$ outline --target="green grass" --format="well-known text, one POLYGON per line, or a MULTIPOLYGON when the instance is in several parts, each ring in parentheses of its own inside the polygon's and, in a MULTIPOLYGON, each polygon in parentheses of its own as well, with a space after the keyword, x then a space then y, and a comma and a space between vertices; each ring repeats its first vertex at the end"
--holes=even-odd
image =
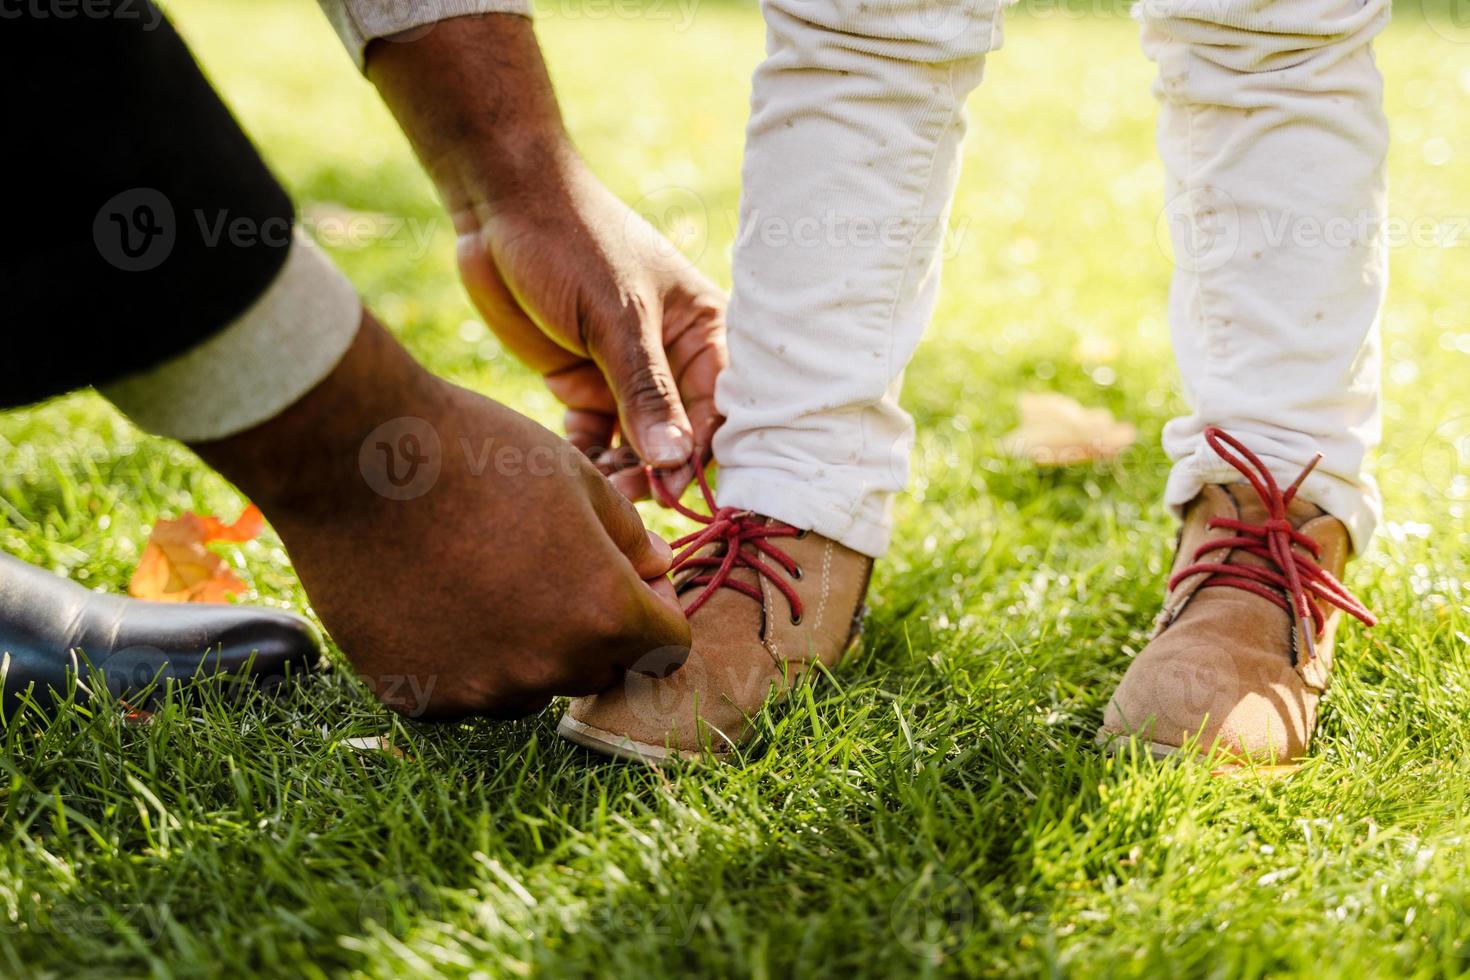
MULTIPOLYGON (((1147 635, 1173 539, 1157 499, 1165 468, 1156 435, 1180 402, 1163 319, 1168 265, 1155 243, 1163 180, 1152 153, 1150 75, 1128 21, 1017 16, 978 96, 938 321, 911 371, 906 401, 921 421, 914 488, 901 502, 898 546, 877 572, 865 645, 835 675, 763 724, 747 766, 658 772, 595 760, 555 738, 556 708, 522 723, 421 727, 390 719, 339 670, 281 699, 168 707, 147 727, 127 727, 110 711, 11 725, 0 753, 0 974, 148 974, 750 976, 959 974, 1429 976, 1470 973, 1470 680, 1466 463, 1440 436, 1466 432, 1470 160, 1470 46, 1448 42, 1407 10, 1379 46, 1396 127, 1391 160, 1395 215, 1461 223, 1457 247, 1397 247, 1385 327, 1388 438, 1379 460, 1390 522, 1352 581, 1385 622, 1370 633, 1348 628, 1313 759, 1290 781, 1213 780, 1202 770, 1099 757, 1090 738, 1111 688, 1147 635), (1137 421, 1142 443, 1123 465, 1045 476, 998 456, 993 445, 1014 423, 1016 394, 1056 388, 1137 421), (343 739, 389 733, 408 759, 345 749, 343 739), (1078 358, 1082 337, 1117 344, 1105 365, 1078 358)), ((423 254, 400 237, 335 252, 376 309, 430 366, 552 423, 552 400, 475 325, 451 272, 451 233, 391 121, 304 0, 178 0, 171 8, 213 76, 298 198, 411 218, 435 233, 423 254)), ((673 185, 694 191, 701 266, 726 283, 749 75, 763 44, 754 9, 707 3, 689 23, 592 16, 594 5, 553 5, 542 30, 573 131, 596 169, 630 201, 673 185)), ((152 521, 190 507, 233 516, 243 501, 180 446, 142 436, 91 394, 0 418, 0 548, 101 589, 122 589, 152 521)), ((304 609, 305 599, 278 542, 268 536, 237 551, 255 601, 304 609)))

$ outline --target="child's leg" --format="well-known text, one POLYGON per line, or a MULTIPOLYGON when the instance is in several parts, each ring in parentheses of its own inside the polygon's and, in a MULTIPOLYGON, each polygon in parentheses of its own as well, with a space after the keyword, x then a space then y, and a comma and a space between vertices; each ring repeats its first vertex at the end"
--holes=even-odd
POLYGON ((1207 484, 1238 478, 1203 442, 1204 427, 1217 424, 1239 437, 1288 482, 1320 450, 1325 458, 1301 494, 1345 522, 1361 551, 1377 518, 1377 492, 1362 466, 1379 433, 1378 318, 1388 266, 1378 230, 1385 216, 1385 160, 1388 138, 1380 78, 1369 43, 1389 19, 1389 0, 1279 0, 1262 4, 1228 0, 1148 0, 1138 6, 1145 51, 1160 66, 1155 91, 1161 102, 1159 148, 1168 173, 1167 195, 1177 267, 1170 296, 1170 317, 1176 355, 1194 411, 1168 424, 1163 442, 1175 464, 1166 496, 1180 510, 1207 484))
POLYGON ((998 0, 764 0, 769 55, 755 75, 729 322, 730 366, 719 381, 718 404, 727 421, 715 440, 720 504, 746 508, 819 533, 870 556, 880 556, 889 542, 888 501, 905 485, 913 425, 897 404, 902 373, 931 314, 938 286, 940 248, 959 165, 966 97, 981 80, 986 54, 1000 43, 998 0))
POLYGON ((661 681, 630 673, 625 686, 574 702, 559 729, 565 736, 600 751, 649 759, 742 746, 762 703, 817 663, 834 666, 852 642, 872 562, 888 546, 888 500, 905 484, 913 426, 897 403, 900 378, 935 304, 941 239, 958 170, 966 96, 980 80, 986 53, 1000 41, 996 0, 764 0, 770 54, 756 74, 729 322, 730 366, 721 377, 716 400, 727 421, 715 439, 720 506, 702 550, 676 582, 692 624, 694 646, 684 667, 661 681))
POLYGON ((1262 760, 1287 761, 1306 753, 1332 664, 1334 630, 1345 612, 1371 624, 1371 613, 1321 573, 1341 577, 1352 545, 1364 547, 1378 513, 1374 486, 1361 467, 1378 434, 1378 317, 1387 269, 1379 229, 1384 216, 1387 127, 1370 41, 1389 19, 1389 0, 1142 0, 1138 7, 1146 52, 1159 64, 1160 148, 1166 165, 1177 269, 1169 300, 1175 349, 1194 410, 1165 428, 1165 447, 1175 462, 1166 497, 1184 516, 1182 536, 1156 636, 1134 660, 1108 705, 1101 734, 1105 740, 1144 737, 1155 754, 1172 754, 1191 742, 1262 760), (1318 451, 1324 458, 1293 501, 1265 483, 1257 464, 1287 488, 1318 451), (1296 551, 1290 567, 1278 559, 1296 551), (1261 485, 1241 483, 1249 472, 1261 485))

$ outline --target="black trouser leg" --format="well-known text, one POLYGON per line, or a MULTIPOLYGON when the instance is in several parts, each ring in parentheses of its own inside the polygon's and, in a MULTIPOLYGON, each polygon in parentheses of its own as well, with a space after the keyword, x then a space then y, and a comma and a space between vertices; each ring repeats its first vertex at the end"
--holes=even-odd
POLYGON ((0 407, 23 404, 89 384, 100 384, 154 365, 203 341, 248 308, 278 273, 290 246, 293 211, 290 200, 198 68, 183 41, 153 5, 142 0, 90 0, 69 6, 0 0, 0 115, 7 225, 0 237, 0 407))

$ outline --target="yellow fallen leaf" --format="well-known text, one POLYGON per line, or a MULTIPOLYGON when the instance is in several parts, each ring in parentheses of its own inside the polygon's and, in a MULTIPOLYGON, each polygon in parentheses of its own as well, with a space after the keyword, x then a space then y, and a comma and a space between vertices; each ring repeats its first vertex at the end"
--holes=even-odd
POLYGON ((258 535, 264 524, 262 513, 253 504, 248 506, 237 521, 227 525, 215 517, 187 513, 180 518, 156 522, 129 585, 129 593, 137 598, 159 601, 195 602, 222 602, 246 590, 247 586, 235 576, 223 559, 206 547, 212 542, 245 542, 258 535))
POLYGON ((1010 454, 1029 459, 1040 467, 1064 466, 1113 458, 1134 442, 1137 433, 1134 425, 1119 421, 1105 408, 1087 408, 1069 397, 1056 393, 1026 393, 1019 398, 1020 425, 1003 439, 1002 446, 1010 454))
POLYGON ((400 760, 406 760, 410 757, 403 751, 395 746, 387 736, 371 736, 369 737, 356 737, 344 739, 339 743, 344 747, 363 752, 381 752, 400 760))

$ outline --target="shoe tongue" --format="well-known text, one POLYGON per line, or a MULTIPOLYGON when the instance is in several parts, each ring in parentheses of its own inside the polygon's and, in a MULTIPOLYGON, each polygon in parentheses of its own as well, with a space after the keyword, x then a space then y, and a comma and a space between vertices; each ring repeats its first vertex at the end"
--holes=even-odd
MULTIPOLYGON (((1252 486, 1247 483, 1228 484, 1225 488, 1234 500, 1239 512, 1239 519, 1247 523, 1260 524, 1269 519, 1269 513, 1266 505, 1260 498, 1252 486)), ((1288 505, 1287 517, 1294 527, 1299 529, 1305 523, 1325 513, 1319 507, 1301 498, 1296 498, 1288 505)))
MULTIPOLYGON (((1239 520, 1251 524, 1262 524, 1269 520, 1268 508, 1248 483, 1226 485, 1225 489, 1231 496, 1238 510, 1239 520)), ((1300 528, 1309 521, 1324 514, 1321 509, 1305 500, 1294 499, 1287 509, 1287 518, 1294 528, 1300 528)), ((1274 567, 1271 562, 1236 548, 1226 560, 1227 563, 1274 567)))
MULTIPOLYGON (((1264 524, 1270 517, 1267 506, 1248 482, 1223 486, 1236 505, 1239 520, 1248 524, 1264 524)), ((1306 500, 1297 498, 1288 505, 1286 517, 1294 529, 1299 530, 1310 521, 1326 515, 1324 510, 1306 500)), ((1236 547, 1224 560, 1226 564, 1251 565, 1281 571, 1276 563, 1236 547)), ((1306 662, 1304 658, 1310 658, 1314 648, 1310 634, 1293 631, 1291 643, 1299 644, 1299 648, 1293 652, 1293 662, 1306 662)), ((1290 624, 1296 619, 1292 613, 1265 605, 1262 601, 1257 606, 1258 614, 1270 620, 1290 624)), ((1291 547, 1295 552, 1306 552, 1301 545, 1293 543, 1291 547)), ((1319 534, 1313 536, 1320 544, 1323 537, 1319 534)), ((1220 589, 1221 594, 1236 590, 1220 589)), ((1325 687, 1325 674, 1319 683, 1325 687)))
MULTIPOLYGON (((676 593, 682 598, 690 598, 708 586, 695 584, 693 580, 698 577, 716 574, 718 567, 700 567, 685 568, 674 576, 673 581, 676 593)), ((754 569, 744 565, 737 565, 730 570, 727 580, 758 586, 758 574, 754 569)), ((697 557, 710 557, 724 559, 728 546, 723 542, 714 542, 697 553, 697 557)))

